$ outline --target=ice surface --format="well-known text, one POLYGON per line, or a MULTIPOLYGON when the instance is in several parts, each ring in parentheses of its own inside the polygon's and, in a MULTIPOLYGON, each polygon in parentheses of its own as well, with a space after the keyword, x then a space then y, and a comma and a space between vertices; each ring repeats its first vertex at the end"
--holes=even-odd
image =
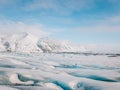
POLYGON ((91 55, 85 56, 87 55, 73 54, 67 54, 63 53, 59 54, 51 53, 29 54, 21 53, 13 53, 3 52, 1 53, 0 54, 0 90, 119 90, 120 88, 120 57, 109 57, 106 55, 96 55, 98 56, 91 55))

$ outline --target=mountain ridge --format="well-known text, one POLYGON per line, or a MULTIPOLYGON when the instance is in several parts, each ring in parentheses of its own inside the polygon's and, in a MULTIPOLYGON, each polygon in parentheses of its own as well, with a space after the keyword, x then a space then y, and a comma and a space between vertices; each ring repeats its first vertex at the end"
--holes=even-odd
POLYGON ((119 46, 114 46, 114 47, 110 45, 110 44, 106 46, 104 45, 79 45, 72 43, 68 41, 61 41, 49 38, 43 37, 45 38, 40 38, 31 34, 32 33, 25 32, 21 32, 23 33, 19 33, 11 35, 12 36, 2 35, 0 37, 0 51, 14 52, 18 52, 33 53, 40 53, 44 52, 42 53, 57 52, 72 52, 85 53, 83 52, 92 53, 120 53, 120 49, 119 46))
POLYGON ((73 45, 72 45, 68 42, 63 41, 59 41, 48 38, 39 38, 31 34, 26 32, 22 32, 22 33, 15 34, 11 36, 0 37, 0 50, 2 51, 17 52, 25 52, 29 53, 34 52, 68 52, 73 51, 71 52, 75 51, 75 49, 73 45))

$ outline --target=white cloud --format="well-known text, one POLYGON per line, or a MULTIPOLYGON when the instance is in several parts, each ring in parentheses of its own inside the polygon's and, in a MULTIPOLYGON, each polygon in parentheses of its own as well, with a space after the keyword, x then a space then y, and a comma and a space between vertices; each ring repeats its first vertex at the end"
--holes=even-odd
POLYGON ((0 24, 0 34, 3 35, 1 34, 5 35, 3 34, 11 35, 15 33, 26 32, 30 33, 34 35, 36 35, 40 37, 44 37, 49 35, 50 33, 43 31, 43 27, 41 25, 37 24, 28 24, 21 22, 7 21, 1 21, 0 24))
POLYGON ((58 13, 70 13, 74 11, 78 11, 82 9, 89 9, 93 7, 95 2, 94 1, 96 0, 33 0, 33 2, 31 2, 24 7, 28 10, 47 10, 45 11, 50 10, 52 10, 57 12, 58 13))
MULTIPOLYGON (((120 16, 111 16, 113 17, 108 17, 105 19, 99 20, 95 22, 97 23, 94 23, 93 21, 94 25, 83 27, 79 27, 74 29, 78 31, 82 31, 85 32, 83 31, 88 32, 120 32, 120 16)), ((92 20, 91 22, 92 24, 92 20)))
POLYGON ((56 6, 57 8, 57 0, 33 0, 33 2, 31 2, 27 5, 28 9, 41 9, 39 8, 44 9, 55 9, 56 6))
POLYGON ((93 0, 88 0, 90 1, 86 0, 66 0, 65 3, 65 7, 70 9, 73 10, 78 11, 82 9, 89 9, 93 7, 95 3, 95 1, 93 0))

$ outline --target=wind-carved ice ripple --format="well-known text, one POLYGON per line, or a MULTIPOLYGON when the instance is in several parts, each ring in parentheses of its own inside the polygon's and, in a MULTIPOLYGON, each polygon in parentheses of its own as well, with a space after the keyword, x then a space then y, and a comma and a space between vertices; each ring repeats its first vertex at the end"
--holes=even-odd
POLYGON ((39 86, 39 82, 42 82, 39 80, 35 79, 32 77, 28 77, 23 75, 19 73, 14 73, 9 75, 7 81, 10 83, 7 85, 14 86, 39 86))
POLYGON ((69 65, 65 64, 61 64, 57 66, 53 66, 56 68, 62 68, 71 69, 75 69, 86 68, 84 66, 80 65, 69 65))
MULTIPOLYGON (((112 58, 110 60, 106 60, 106 58, 102 56, 103 60, 97 56, 94 57, 98 57, 93 60, 91 59, 87 61, 88 58, 93 58, 93 55, 92 57, 87 56, 87 57, 84 56, 81 60, 82 56, 76 55, 71 58, 71 54, 70 56, 62 57, 63 56, 58 54, 56 55, 45 54, 45 57, 44 55, 32 56, 31 57, 22 55, 22 58, 19 54, 18 56, 14 55, 15 56, 9 55, 10 56, 1 55, 2 58, 0 60, 0 85, 7 85, 11 87, 20 87, 17 89, 24 87, 40 87, 44 88, 47 87, 47 88, 51 87, 55 90, 56 90, 56 87, 60 87, 61 88, 57 90, 113 90, 111 89, 119 90, 120 86, 120 74, 119 61, 115 60, 112 58), (96 62, 97 59, 101 59, 97 61, 96 62), (110 75, 105 75, 107 74, 112 74, 110 75), (55 86, 54 88, 51 86, 55 86), (106 64, 103 63, 106 62, 106 64), (118 89, 115 88, 117 88, 118 86, 118 89), (95 60, 95 64, 94 62, 95 60), (113 65, 112 63, 113 61, 113 65)), ((22 90, 33 90, 31 89, 19 89, 22 90)), ((48 90, 53 90, 51 89, 45 89, 48 90)))
POLYGON ((27 77, 23 76, 22 74, 18 74, 18 79, 23 82, 32 81, 33 81, 33 85, 32 83, 31 86, 38 86, 39 80, 34 79, 27 77))
POLYGON ((112 67, 103 66, 91 65, 81 65, 75 64, 71 65, 65 64, 59 64, 61 65, 56 65, 53 67, 58 68, 72 69, 90 69, 95 70, 93 69, 98 70, 120 70, 120 68, 112 67))
POLYGON ((103 90, 99 87, 93 86, 86 83, 80 82, 76 85, 76 89, 74 90, 103 90))
POLYGON ((71 75, 77 77, 86 78, 95 80, 99 81, 112 82, 118 82, 118 81, 107 78, 102 76, 94 75, 83 75, 76 73, 68 73, 71 75))
POLYGON ((61 81, 55 80, 56 79, 47 78, 47 80, 46 78, 44 82, 49 82, 54 84, 60 87, 64 90, 72 90, 72 88, 67 84, 61 81))
MULTIPOLYGON (((117 70, 115 71, 120 70, 120 68, 112 67, 108 67, 104 66, 103 68, 103 66, 89 65, 73 65, 61 64, 57 66, 53 66, 56 68, 61 69, 62 67, 62 71, 64 69, 73 69, 73 72, 74 70, 77 71, 76 69, 80 69, 78 70, 82 69, 85 70, 89 69, 90 70, 95 70, 93 71, 98 70, 100 71, 105 70, 117 70)), ((75 77, 86 78, 99 81, 110 82, 119 82, 120 80, 120 78, 118 77, 115 79, 111 79, 100 75, 88 74, 82 74, 74 72, 73 73, 67 73, 75 77)))
POLYGON ((116 67, 118 68, 115 67, 111 67, 103 66, 91 65, 83 65, 86 67, 90 69, 94 69, 107 70, 120 70, 120 68, 116 67))
POLYGON ((7 68, 15 68, 15 66, 7 64, 0 64, 0 67, 7 68))
POLYGON ((11 85, 11 82, 9 81, 9 77, 5 71, 0 71, 0 85, 11 85))

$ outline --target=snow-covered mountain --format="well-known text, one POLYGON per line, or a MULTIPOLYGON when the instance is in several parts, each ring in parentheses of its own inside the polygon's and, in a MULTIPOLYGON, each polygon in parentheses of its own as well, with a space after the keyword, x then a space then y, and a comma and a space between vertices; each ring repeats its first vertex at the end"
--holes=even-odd
POLYGON ((47 38, 39 38, 29 33, 24 32, 22 33, 15 34, 11 36, 8 36, 0 37, 0 50, 4 51, 17 52, 25 52, 29 53, 34 52, 71 52, 78 51, 78 48, 77 48, 69 42, 65 41, 59 41, 47 38))
POLYGON ((38 47, 36 43, 37 43, 38 39, 38 38, 28 33, 18 33, 20 34, 15 34, 11 36, 4 37, 4 39, 2 43, 2 44, 4 47, 6 51, 19 52, 42 52, 42 50, 38 47))
POLYGON ((0 38, 0 51, 5 51, 5 46, 4 48, 3 41, 4 37, 2 35, 0 38))
POLYGON ((52 52, 50 51, 55 52, 69 52, 73 51, 71 52, 75 51, 78 49, 75 50, 75 46, 73 45, 71 45, 73 44, 67 41, 61 41, 63 42, 55 40, 47 38, 41 38, 40 40, 39 38, 38 45, 39 49, 40 48, 45 52, 52 52))
POLYGON ((105 45, 107 46, 103 45, 77 45, 67 41, 61 41, 48 38, 40 38, 35 36, 31 34, 26 32, 21 32, 23 33, 20 33, 9 36, 4 35, 0 36, 0 51, 18 52, 34 53, 38 52, 36 53, 43 52, 78 52, 87 53, 85 52, 90 53, 120 53, 120 49, 119 46, 105 45))

